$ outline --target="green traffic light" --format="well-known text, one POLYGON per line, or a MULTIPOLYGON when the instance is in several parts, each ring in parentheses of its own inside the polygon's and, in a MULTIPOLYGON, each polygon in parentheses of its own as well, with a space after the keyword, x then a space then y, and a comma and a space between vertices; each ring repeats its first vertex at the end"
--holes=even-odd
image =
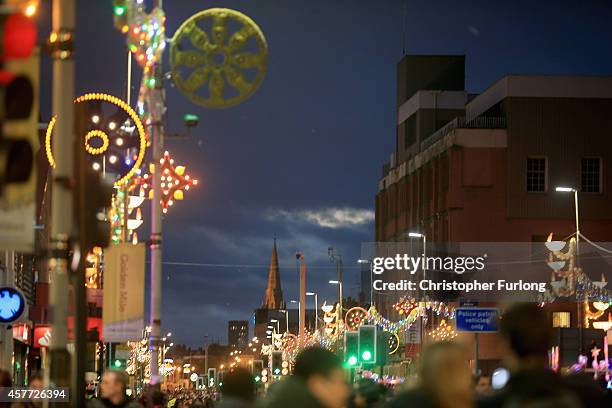
POLYGON ((357 364, 357 360, 358 361, 356 356, 350 356, 348 360, 348 362, 349 366, 353 366, 357 364))
POLYGON ((280 369, 276 368, 274 371, 274 373, 278 375, 279 373, 280 375, 280 369))
POLYGON ((371 352, 366 350, 366 351, 363 352, 362 355, 363 360, 367 361, 371 359, 372 358, 372 354, 371 352))
POLYGON ((117 367, 121 367, 121 364, 122 366, 120 359, 119 361, 118 359, 114 361, 114 366, 117 367))
POLYGON ((262 379, 258 376, 256 376, 255 379, 256 382, 258 382, 262 379))
POLYGON ((125 11, 125 6, 119 5, 120 6, 116 6, 114 11, 117 16, 121 16, 124 15, 125 11))

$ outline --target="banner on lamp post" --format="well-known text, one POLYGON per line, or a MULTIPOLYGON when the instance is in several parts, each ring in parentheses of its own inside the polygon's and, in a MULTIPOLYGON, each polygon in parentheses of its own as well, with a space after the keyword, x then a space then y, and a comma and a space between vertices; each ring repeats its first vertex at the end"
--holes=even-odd
POLYGON ((145 268, 145 244, 137 244, 123 243, 117 245, 113 245, 104 250, 104 260, 105 264, 104 273, 103 300, 103 337, 105 342, 116 342, 137 341, 141 339, 144 326, 144 290, 145 268))

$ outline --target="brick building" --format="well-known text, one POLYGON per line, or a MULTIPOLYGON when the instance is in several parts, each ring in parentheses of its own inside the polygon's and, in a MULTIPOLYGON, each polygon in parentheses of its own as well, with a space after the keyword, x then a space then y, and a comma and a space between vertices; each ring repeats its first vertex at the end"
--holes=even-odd
MULTIPOLYGON (((579 189, 580 232, 593 241, 612 241, 612 179, 608 177, 612 168, 612 77, 579 76, 509 75, 497 81, 479 95, 469 95, 464 88, 464 56, 405 56, 398 65, 397 122, 396 149, 388 162, 384 164, 376 198, 376 241, 404 241, 409 230, 426 234, 428 242, 540 242, 552 231, 558 236, 567 236, 575 232, 573 197, 555 192, 555 186, 569 186, 579 189)), ((494 336, 483 337, 482 358, 497 359, 494 336)), ((572 325, 577 323, 576 308, 554 304, 550 308, 570 309, 572 325)), ((389 297, 380 296, 374 301, 383 309, 389 309, 389 297)))

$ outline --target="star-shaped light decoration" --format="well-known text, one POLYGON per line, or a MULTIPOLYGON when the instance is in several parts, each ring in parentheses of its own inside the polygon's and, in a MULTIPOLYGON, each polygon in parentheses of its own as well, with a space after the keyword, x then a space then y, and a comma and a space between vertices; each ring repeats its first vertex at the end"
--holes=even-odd
MULTIPOLYGON (((185 166, 174 166, 174 160, 170 155, 168 151, 164 151, 164 157, 160 159, 161 181, 161 186, 162 194, 161 201, 163 213, 167 213, 168 207, 173 206, 175 200, 183 200, 185 191, 198 184, 198 180, 191 178, 185 171, 185 166)), ((155 166, 150 164, 150 174, 145 174, 139 179, 138 183, 145 189, 149 189, 149 199, 152 199, 152 179, 151 175, 155 172, 155 166)))

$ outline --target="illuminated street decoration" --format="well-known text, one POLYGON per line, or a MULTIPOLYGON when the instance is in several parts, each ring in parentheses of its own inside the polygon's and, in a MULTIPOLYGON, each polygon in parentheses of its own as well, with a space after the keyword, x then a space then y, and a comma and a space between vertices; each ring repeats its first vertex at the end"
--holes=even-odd
POLYGON ((88 253, 86 258, 85 275, 85 285, 87 288, 94 289, 100 288, 101 276, 102 273, 101 268, 101 264, 102 248, 97 246, 92 249, 92 252, 88 253))
POLYGON ((323 322, 325 323, 324 332, 325 336, 329 338, 336 339, 339 334, 340 330, 340 325, 338 319, 339 314, 338 311, 339 305, 334 306, 325 304, 320 308, 324 311, 323 322))
MULTIPOLYGON (((75 99, 75 104, 87 103, 85 111, 93 114, 86 122, 87 134, 81 135, 83 148, 89 155, 89 160, 94 170, 103 171, 116 175, 115 185, 119 186, 132 177, 142 163, 145 154, 146 144, 146 138, 143 125, 136 113, 122 100, 114 96, 102 93, 88 93, 75 99)), ((55 167, 55 159, 52 152, 53 138, 53 131, 56 120, 54 116, 49 122, 45 135, 45 149, 47 158, 51 167, 55 167)))
POLYGON ((447 340, 454 339, 457 335, 456 331, 452 327, 452 326, 447 324, 446 320, 442 319, 440 322, 439 326, 430 332, 429 331, 429 336, 432 340, 436 341, 441 340, 447 340))
MULTIPOLYGON (((563 297, 568 297, 576 295, 578 299, 582 299, 586 306, 582 324, 584 328, 589 326, 589 322, 601 316, 603 311, 596 307, 597 311, 593 313, 588 307, 588 300, 595 300, 595 303, 602 306, 612 301, 612 293, 606 288, 607 282, 602 271, 600 281, 594 281, 590 279, 580 266, 577 265, 577 243, 575 237, 571 237, 568 243, 564 241, 554 241, 552 232, 545 243, 546 248, 550 251, 547 258, 547 264, 551 269, 550 289, 540 298, 544 302, 553 302, 556 298, 563 297)), ((587 242, 591 242, 585 236, 581 235, 587 242)))
POLYGON ((200 12, 187 19, 174 34, 170 52, 171 76, 178 88, 194 103, 212 108, 224 108, 239 104, 253 94, 261 84, 266 73, 268 49, 263 33, 254 21, 238 11, 221 8, 212 8, 200 12), (213 26, 209 34, 204 30, 203 26, 213 26), (235 32, 229 32, 229 27, 240 26, 235 32), (248 73, 255 71, 251 78, 248 73))
POLYGON ((353 307, 346 312, 345 318, 345 322, 349 330, 353 331, 357 330, 360 325, 367 323, 369 316, 367 310, 361 307, 353 307))
MULTIPOLYGON (((198 180, 192 178, 186 174, 184 166, 174 166, 174 160, 170 155, 168 151, 166 151, 163 158, 160 159, 162 198, 161 196, 162 211, 167 214, 168 207, 173 206, 175 200, 183 200, 185 191, 187 191, 198 184, 198 180)), ((155 166, 151 165, 150 168, 151 174, 145 174, 137 181, 145 190, 149 190, 149 199, 152 199, 152 175, 155 171, 155 166)))
POLYGON ((379 313, 373 305, 368 311, 370 317, 369 320, 371 324, 375 324, 387 331, 391 332, 406 331, 416 322, 419 317, 423 317, 424 321, 427 321, 427 312, 433 313, 446 319, 454 319, 455 313, 455 308, 442 302, 421 302, 419 307, 411 307, 415 302, 414 299, 401 300, 394 305, 395 310, 411 310, 407 313, 399 313, 406 317, 396 321, 392 321, 386 318, 379 313))
MULTIPOLYGON (((143 202, 145 198, 145 193, 142 187, 138 188, 138 196, 131 195, 130 187, 128 184, 127 188, 122 188, 118 189, 113 197, 112 205, 110 210, 109 217, 111 224, 111 243, 116 244, 124 241, 129 242, 131 240, 134 244, 138 243, 136 231, 143 223, 142 212, 139 207, 143 202), (123 228, 127 221, 127 234, 123 238, 123 228)), ((137 179, 137 176, 132 179, 137 179)))
POLYGON ((395 354, 398 350, 400 345, 400 339, 397 333, 389 333, 388 342, 388 354, 391 355, 395 354))

